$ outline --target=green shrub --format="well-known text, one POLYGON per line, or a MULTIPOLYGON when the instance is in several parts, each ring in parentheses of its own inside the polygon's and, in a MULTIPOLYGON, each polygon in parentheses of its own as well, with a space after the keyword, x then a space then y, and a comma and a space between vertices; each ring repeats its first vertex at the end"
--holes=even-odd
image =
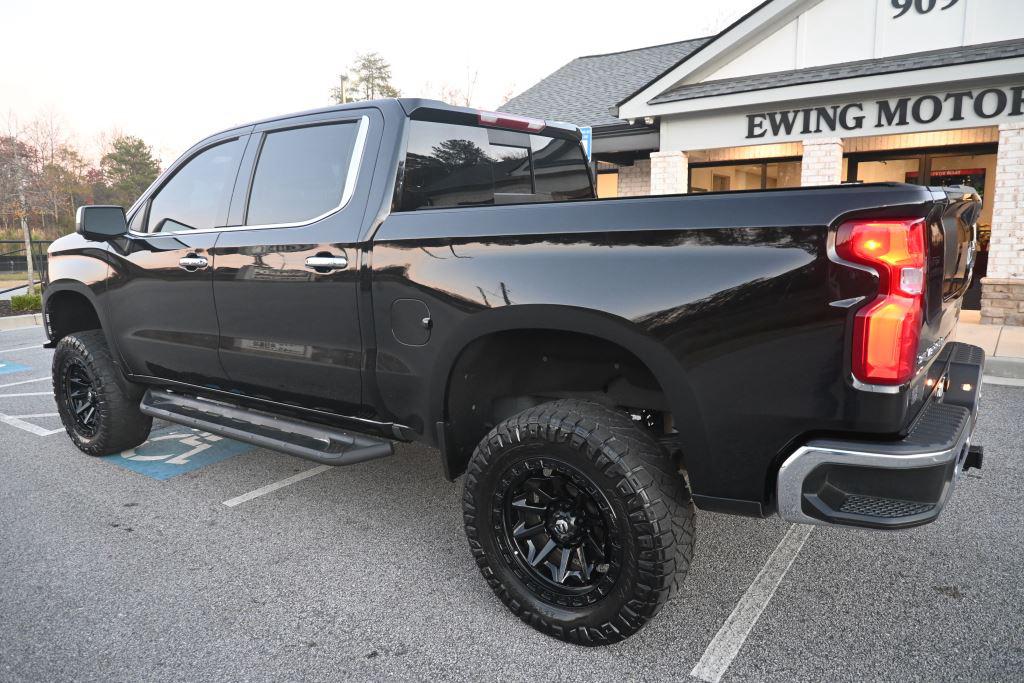
POLYGON ((26 313, 37 312, 41 310, 41 294, 24 294, 22 295, 15 295, 11 297, 11 306, 13 311, 26 313))

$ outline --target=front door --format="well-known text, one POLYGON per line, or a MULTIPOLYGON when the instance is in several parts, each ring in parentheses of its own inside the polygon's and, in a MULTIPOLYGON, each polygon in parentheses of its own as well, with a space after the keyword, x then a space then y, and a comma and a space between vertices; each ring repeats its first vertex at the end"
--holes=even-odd
POLYGON ((218 236, 217 228, 225 224, 232 190, 248 135, 237 135, 218 138, 179 164, 170 177, 144 201, 131 218, 131 233, 113 243, 112 278, 106 291, 107 306, 121 357, 132 374, 195 384, 216 385, 225 379, 218 355, 219 332, 212 288, 213 248, 218 236))
POLYGON ((360 254, 358 244, 376 146, 382 120, 376 110, 331 112, 257 126, 241 171, 233 205, 245 206, 237 217, 239 225, 223 232, 215 249, 214 291, 220 327, 220 358, 234 390, 256 398, 348 415, 357 413, 362 403, 361 382, 362 348, 358 310, 360 254))

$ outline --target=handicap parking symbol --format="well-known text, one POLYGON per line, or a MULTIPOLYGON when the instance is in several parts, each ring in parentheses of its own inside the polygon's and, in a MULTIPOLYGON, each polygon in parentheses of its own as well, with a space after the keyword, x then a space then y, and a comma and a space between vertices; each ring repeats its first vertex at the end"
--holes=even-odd
POLYGON ((0 359, 0 375, 2 375, 29 370, 29 367, 0 359))
POLYGON ((157 480, 166 480, 177 476, 252 450, 251 446, 196 429, 173 426, 154 430, 147 441, 141 445, 118 454, 105 457, 109 462, 157 480))

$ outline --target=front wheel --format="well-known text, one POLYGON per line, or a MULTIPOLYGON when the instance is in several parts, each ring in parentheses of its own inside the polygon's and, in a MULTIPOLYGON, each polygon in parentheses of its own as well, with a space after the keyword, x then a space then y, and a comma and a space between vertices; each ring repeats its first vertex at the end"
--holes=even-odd
POLYGON ((693 509, 685 482, 654 439, 624 414, 591 402, 560 400, 534 407, 502 422, 483 439, 474 452, 464 482, 463 511, 469 545, 485 579, 510 610, 537 630, 576 644, 597 645, 620 641, 636 632, 662 608, 686 572, 693 552, 694 529, 693 509))
POLYGON ((104 334, 99 329, 70 334, 61 339, 56 348, 53 359, 52 376, 54 395, 62 422, 71 440, 84 453, 95 456, 113 454, 137 446, 145 441, 151 430, 152 418, 141 413, 139 406, 144 390, 138 385, 128 382, 113 362, 104 334))

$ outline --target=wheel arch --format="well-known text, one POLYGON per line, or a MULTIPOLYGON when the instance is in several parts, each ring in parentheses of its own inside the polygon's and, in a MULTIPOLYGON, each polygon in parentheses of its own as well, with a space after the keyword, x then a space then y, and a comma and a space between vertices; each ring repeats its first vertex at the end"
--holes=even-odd
POLYGON ((64 337, 71 333, 93 329, 102 330, 110 348, 115 351, 114 341, 102 309, 92 288, 79 281, 65 279, 49 283, 43 293, 43 315, 45 331, 49 340, 47 347, 52 348, 64 337))
POLYGON ((679 444, 685 454, 705 453, 706 440, 698 403, 684 370, 666 346, 629 320, 596 310, 562 305, 532 304, 491 309, 468 318, 446 341, 432 375, 430 396, 431 422, 437 429, 436 439, 441 450, 446 476, 452 480, 461 474, 476 442, 473 438, 480 431, 480 439, 488 431, 479 425, 467 436, 458 420, 452 421, 453 399, 467 358, 479 345, 514 333, 568 335, 591 340, 607 352, 617 349, 649 374, 664 397, 666 410, 672 414, 679 425, 679 444))

